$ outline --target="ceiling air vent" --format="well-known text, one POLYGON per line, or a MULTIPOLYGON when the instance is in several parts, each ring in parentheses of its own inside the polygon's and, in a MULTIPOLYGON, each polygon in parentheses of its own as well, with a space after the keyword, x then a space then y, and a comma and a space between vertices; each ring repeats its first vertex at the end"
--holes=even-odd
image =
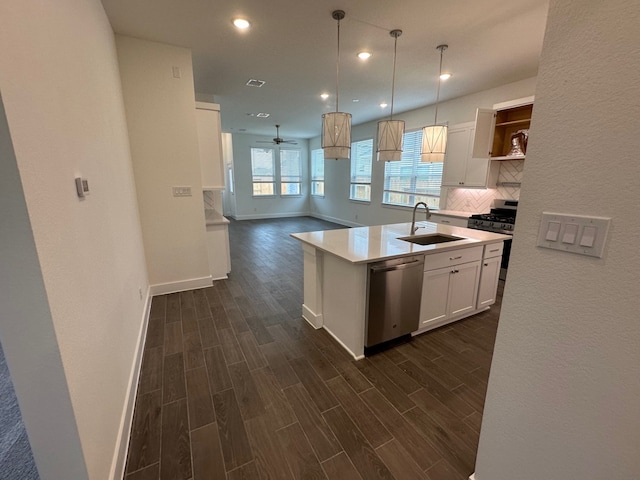
POLYGON ((266 82, 261 80, 253 79, 249 79, 246 83, 247 86, 256 87, 262 87, 266 82))

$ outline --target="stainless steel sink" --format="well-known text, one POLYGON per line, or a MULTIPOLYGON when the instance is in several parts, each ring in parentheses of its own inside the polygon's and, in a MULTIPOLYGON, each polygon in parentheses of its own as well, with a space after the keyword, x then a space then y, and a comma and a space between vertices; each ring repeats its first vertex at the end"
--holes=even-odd
POLYGON ((434 234, 418 235, 404 237, 400 237, 397 239, 421 245, 429 245, 448 242, 456 241, 460 240, 464 240, 464 238, 455 236, 435 233, 434 234))

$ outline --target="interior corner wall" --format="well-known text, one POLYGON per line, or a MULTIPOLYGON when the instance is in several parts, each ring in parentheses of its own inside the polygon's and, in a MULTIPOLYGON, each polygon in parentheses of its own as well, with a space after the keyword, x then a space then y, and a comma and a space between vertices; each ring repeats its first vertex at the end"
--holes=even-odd
MULTIPOLYGON (((266 197, 253 197, 253 192, 251 162, 251 148, 274 148, 276 165, 279 158, 278 153, 281 148, 300 149, 302 157, 302 179, 309 179, 309 154, 308 141, 303 139, 295 139, 298 145, 277 146, 270 143, 273 137, 245 134, 236 134, 232 135, 233 157, 233 167, 235 179, 235 216, 237 220, 309 215, 309 181, 303 181, 301 185, 301 196, 283 196, 277 195, 266 197)), ((279 172, 279 165, 276 166, 276 172, 279 172)), ((288 138, 282 131, 281 136, 288 138)), ((279 178, 276 174, 276 183, 279 178)))
POLYGON ((195 100, 191 54, 188 49, 116 34, 116 40, 139 207, 150 283, 157 288, 176 291, 205 285, 210 279, 205 239, 204 208, 195 112, 195 100), (173 197, 172 186, 190 186, 192 196, 173 197))
POLYGON ((640 471, 640 349, 639 294, 640 276, 640 224, 637 220, 640 207, 640 136, 637 129, 640 124, 640 4, 635 0, 613 0, 605 3, 562 0, 551 0, 546 34, 542 52, 524 177, 518 210, 518 228, 514 237, 483 418, 475 475, 476 480, 592 480, 637 478, 640 471), (612 217, 603 259, 535 247, 542 212, 612 217))
MULTIPOLYGON (((310 197, 310 213, 315 216, 352 226, 363 225, 376 225, 410 221, 411 209, 407 207, 387 206, 382 205, 384 178, 384 162, 379 162, 374 158, 372 168, 372 183, 371 202, 361 202, 349 200, 350 176, 350 162, 346 160, 325 160, 325 197, 310 197)), ((450 125, 474 121, 477 108, 490 108, 497 103, 534 95, 536 88, 536 78, 534 77, 439 103, 438 110, 438 118, 450 125)), ((429 106, 397 114, 397 118, 405 120, 405 131, 414 131, 433 121, 435 106, 429 106)), ((352 142, 373 138, 375 144, 377 133, 377 120, 352 126, 352 142)), ((440 208, 446 208, 447 188, 442 188, 440 208)), ((320 148, 320 136, 309 141, 310 149, 320 148)), ((490 190, 495 195, 496 189, 490 190)))
POLYGON ((0 334, 35 459, 41 478, 109 479, 119 440, 145 312, 145 300, 140 298, 139 289, 146 293, 148 284, 114 38, 101 3, 97 0, 60 0, 55 2, 25 1, 0 3, 0 85, 14 157, 10 159, 5 148, 10 137, 2 133, 1 213, 0 334), (77 197, 74 177, 88 178, 90 193, 84 200, 77 197))

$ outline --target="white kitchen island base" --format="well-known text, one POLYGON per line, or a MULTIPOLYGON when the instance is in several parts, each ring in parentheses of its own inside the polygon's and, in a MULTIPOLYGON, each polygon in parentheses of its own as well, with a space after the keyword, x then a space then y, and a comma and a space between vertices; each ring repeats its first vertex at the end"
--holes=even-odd
POLYGON ((367 321, 368 268, 370 263, 392 258, 421 254, 425 254, 425 270, 419 324, 411 335, 416 335, 489 309, 498 281, 491 275, 483 275, 483 267, 496 272, 491 259, 502 252, 502 243, 508 236, 421 221, 422 235, 434 233, 457 236, 461 240, 429 245, 419 245, 401 240, 408 234, 409 224, 402 224, 291 234, 302 242, 304 257, 304 302, 302 306, 302 317, 315 328, 324 328, 357 360, 364 358, 367 321))

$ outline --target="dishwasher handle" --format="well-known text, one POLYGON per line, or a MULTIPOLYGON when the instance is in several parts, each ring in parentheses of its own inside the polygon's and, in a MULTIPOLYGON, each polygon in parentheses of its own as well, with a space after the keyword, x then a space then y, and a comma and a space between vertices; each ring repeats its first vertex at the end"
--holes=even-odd
POLYGON ((400 270, 407 268, 419 266, 423 262, 417 259, 408 262, 396 265, 388 266, 371 266, 371 272, 376 273, 389 271, 400 270))

